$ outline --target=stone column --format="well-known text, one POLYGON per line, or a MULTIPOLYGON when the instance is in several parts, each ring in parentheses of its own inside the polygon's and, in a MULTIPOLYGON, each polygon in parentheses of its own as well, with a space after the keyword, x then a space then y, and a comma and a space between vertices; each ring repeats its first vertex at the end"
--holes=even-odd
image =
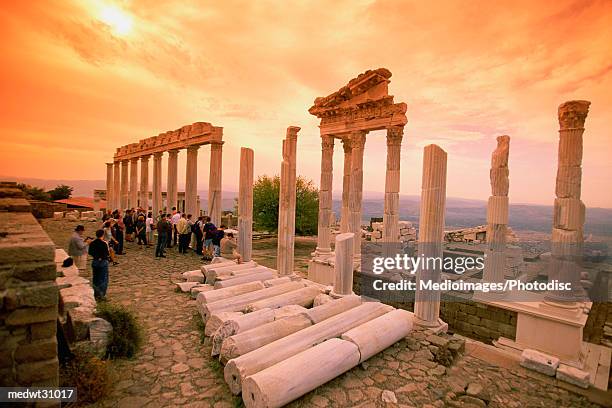
POLYGON ((351 177, 349 199, 349 211, 350 215, 349 232, 354 232, 354 253, 355 259, 360 259, 361 253, 361 226, 362 208, 363 168, 363 159, 366 136, 366 131, 356 131, 351 133, 351 146, 352 150, 351 159, 351 177))
POLYGON ((251 260, 252 254, 252 236, 253 214, 253 194, 254 172, 254 153, 252 149, 241 147, 240 168, 239 190, 238 207, 238 251, 242 256, 243 261, 247 262, 251 260))
POLYGON ((391 127, 387 129, 387 154, 384 209, 383 220, 383 242, 392 243, 399 241, 399 197, 400 175, 401 144, 403 136, 403 127, 391 127))
POLYGON ((548 292, 546 298, 550 300, 562 302, 570 302, 583 299, 580 283, 580 272, 579 265, 582 259, 583 243, 583 230, 585 218, 585 206, 581 200, 581 184, 584 123, 588 113, 590 102, 578 100, 566 102, 560 105, 558 109, 559 131, 558 166, 556 182, 556 198, 554 204, 552 239, 552 262, 548 280, 557 280, 562 283, 569 283, 573 286, 571 291, 548 292))
POLYGON ((186 176, 185 191, 185 213, 195 216, 199 216, 199 212, 197 208, 197 168, 198 150, 200 146, 189 146, 187 149, 186 176))
MULTIPOLYGON (((149 210, 149 161, 150 155, 140 156, 141 161, 140 180, 140 206, 147 211, 149 210)), ((157 213, 152 216, 157 217, 157 213)))
POLYGON ((119 209, 121 200, 121 165, 119 161, 114 162, 113 179, 113 196, 112 210, 119 209))
POLYGON ((153 174, 152 197, 152 202, 153 218, 157 217, 159 210, 162 210, 162 185, 161 181, 162 171, 162 158, 163 152, 158 152, 153 154, 153 174))
POLYGON ((490 179, 492 192, 492 196, 489 197, 487 211, 487 244, 483 278, 483 282, 489 282, 500 283, 505 280, 504 276, 506 260, 506 238, 508 219, 508 204, 509 176, 508 161, 510 137, 505 135, 497 137, 497 147, 493 153, 491 160, 490 179))
POLYGON ((334 271, 335 277, 333 289, 333 295, 343 296, 352 294, 354 262, 354 233, 341 233, 336 236, 335 243, 335 260, 334 271))
POLYGON ((106 171, 106 210, 112 209, 114 200, 114 195, 113 188, 114 190, 113 167, 113 162, 109 163, 106 163, 107 168, 106 171))
MULTIPOLYGON (((425 258, 442 258, 442 245, 445 215, 447 153, 436 145, 428 145, 424 149, 421 202, 420 206, 418 248, 418 254, 423 254, 425 258)), ((430 268, 422 267, 417 271, 417 286, 415 296, 414 312, 417 324, 430 327, 439 326, 440 291, 426 290, 419 287, 422 281, 436 283, 440 281, 441 269, 438 268, 437 262, 430 261, 430 268)))
POLYGON ((296 156, 297 134, 300 128, 291 126, 287 128, 286 138, 283 142, 283 160, 281 166, 281 171, 279 201, 278 238, 277 261, 277 268, 279 275, 288 275, 293 273, 294 261, 294 245, 295 223, 296 195, 296 156))
POLYGON ((349 202, 351 175, 351 161, 352 153, 350 137, 344 137, 342 140, 344 154, 343 173, 342 205, 341 209, 340 232, 344 233, 349 231, 350 217, 349 202))
POLYGON ((134 208, 138 207, 138 158, 132 158, 130 161, 130 178, 129 182, 130 184, 128 206, 130 208, 134 208))
POLYGON ((222 152, 223 142, 212 142, 211 147, 209 183, 208 200, 208 212, 212 222, 216 225, 219 226, 221 222, 222 204, 222 152))
POLYGON ((332 210, 332 201, 333 161, 334 137, 330 135, 321 135, 322 143, 321 174, 319 197, 318 229, 316 254, 329 254, 331 251, 330 236, 331 238, 331 229, 330 222, 332 210))
POLYGON ((129 180, 128 167, 129 161, 124 159, 121 163, 121 186, 120 207, 123 211, 128 207, 129 191, 129 180))
POLYGON ((178 183, 178 150, 170 150, 168 158, 167 186, 167 210, 171 211, 173 207, 177 207, 178 195, 178 191, 177 187, 178 183))

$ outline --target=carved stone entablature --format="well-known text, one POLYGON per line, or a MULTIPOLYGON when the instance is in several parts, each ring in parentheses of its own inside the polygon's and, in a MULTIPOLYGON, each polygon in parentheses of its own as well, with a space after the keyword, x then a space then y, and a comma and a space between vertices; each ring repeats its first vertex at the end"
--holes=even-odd
POLYGON ((590 105, 590 101, 578 100, 566 102, 559 106, 558 111, 558 117, 561 130, 568 129, 583 129, 590 105))
POLYGON ((309 109, 310 113, 321 119, 320 129, 322 135, 331 134, 336 136, 358 130, 369 131, 383 129, 393 126, 404 126, 407 122, 405 114, 407 107, 405 103, 394 103, 393 96, 388 95, 388 85, 391 72, 383 67, 375 70, 369 70, 350 81, 346 86, 326 97, 316 98, 313 106, 309 109))
POLYGON ((197 146, 205 144, 218 143, 222 143, 223 128, 214 126, 206 122, 196 122, 191 125, 187 125, 175 130, 162 133, 157 136, 150 137, 118 148, 114 157, 114 161, 121 161, 170 150, 186 148, 190 146, 197 146))

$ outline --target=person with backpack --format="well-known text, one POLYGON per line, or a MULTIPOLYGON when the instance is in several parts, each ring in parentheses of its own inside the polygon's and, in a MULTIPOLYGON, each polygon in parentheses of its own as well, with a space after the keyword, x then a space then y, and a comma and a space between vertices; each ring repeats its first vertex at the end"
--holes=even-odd
POLYGON ((203 230, 203 219, 204 219, 201 215, 193 226, 192 231, 194 233, 196 242, 196 246, 195 250, 196 254, 201 255, 203 255, 203 241, 204 237, 203 230))

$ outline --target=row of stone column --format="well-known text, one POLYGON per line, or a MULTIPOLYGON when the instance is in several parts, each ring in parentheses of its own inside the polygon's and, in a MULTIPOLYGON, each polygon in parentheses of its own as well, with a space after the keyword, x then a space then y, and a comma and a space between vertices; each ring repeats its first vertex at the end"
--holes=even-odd
MULTIPOLYGON (((355 234, 353 253, 358 260, 361 253, 361 230, 363 175, 363 159, 367 131, 355 131, 341 138, 344 152, 342 204, 340 228, 341 232, 351 232, 355 234)), ((399 220, 399 193, 400 175, 401 143, 403 136, 403 127, 395 126, 387 129, 387 155, 385 189, 385 199, 383 221, 386 242, 397 242, 399 238, 398 224, 399 220)), ((333 182, 333 161, 334 135, 322 135, 321 183, 320 181, 318 233, 316 255, 323 255, 331 253, 332 186, 333 182)))
MULTIPOLYGON (((149 161, 151 154, 107 164, 106 197, 108 209, 123 209, 141 207, 149 209, 149 161), (140 160, 140 183, 138 183, 138 164, 140 160)), ((222 148, 223 142, 212 142, 211 149, 208 203, 209 214, 213 223, 220 224, 221 218, 222 202, 221 186, 222 178, 222 148)), ((199 145, 187 147, 187 157, 185 187, 185 212, 198 216, 199 212, 197 201, 197 180, 198 168, 197 164, 199 145)), ((168 150, 167 195, 167 211, 178 206, 178 149, 168 150)), ((163 152, 153 153, 152 198, 151 208, 154 214, 163 209, 162 194, 162 162, 163 152)))
POLYGON ((279 198, 278 225, 277 268, 279 275, 289 275, 293 273, 294 263, 294 245, 295 225, 296 203, 296 158, 297 134, 300 129, 299 127, 291 126, 287 128, 286 137, 283 141, 282 148, 282 156, 279 198))

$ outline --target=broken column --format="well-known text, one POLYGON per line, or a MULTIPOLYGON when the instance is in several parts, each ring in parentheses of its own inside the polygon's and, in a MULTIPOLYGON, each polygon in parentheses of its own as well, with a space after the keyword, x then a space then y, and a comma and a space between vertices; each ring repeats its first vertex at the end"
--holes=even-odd
POLYGON ((399 197, 400 175, 401 143, 403 135, 403 127, 398 126, 387 128, 387 154, 384 207, 383 222, 383 242, 392 243, 399 241, 399 197))
MULTIPOLYGON (((423 255, 425 259, 443 259, 442 245, 445 213, 447 153, 438 146, 433 144, 425 147, 424 152, 421 201, 419 221, 418 254, 423 255)), ((417 270, 417 284, 414 309, 415 313, 415 323, 424 326, 434 327, 442 325, 439 319, 440 301, 440 291, 420 288, 422 283, 427 282, 439 283, 441 271, 439 262, 430 262, 417 270)))
POLYGON ((336 236, 335 245, 335 263, 334 270, 335 278, 332 296, 344 296, 353 294, 352 285, 353 287, 354 241, 355 233, 341 233, 336 236))
POLYGON ((590 102, 580 100, 565 102, 558 107, 559 132, 558 167, 556 182, 556 198, 554 204, 552 239, 552 261, 549 276, 549 281, 556 280, 562 283, 571 283, 572 291, 562 291, 548 292, 546 299, 563 302, 571 302, 581 298, 580 275, 579 264, 582 258, 583 229, 585 218, 585 206, 581 200, 581 169, 583 146, 584 123, 588 113, 590 102))
POLYGON ((119 209, 121 200, 121 165, 120 161, 114 161, 113 178, 113 196, 112 194, 113 201, 112 206, 112 210, 119 209))
POLYGON ((122 160, 121 163, 121 180, 120 178, 121 187, 120 208, 124 211, 127 207, 128 209, 129 188, 128 160, 122 160))
POLYGON ((112 209, 113 199, 114 201, 113 194, 114 181, 113 178, 113 162, 109 163, 106 163, 107 168, 106 169, 106 198, 105 196, 106 204, 106 210, 112 209))
POLYGON ((327 254, 331 252, 331 231, 330 220, 332 212, 332 201, 333 161, 334 138, 330 135, 322 135, 321 180, 319 195, 319 207, 318 222, 317 243, 316 254, 327 254))
POLYGON ((487 282, 500 283, 504 281, 504 275, 506 259, 506 238, 508 219, 508 206, 509 176, 508 161, 510 137, 505 135, 497 137, 497 147, 493 153, 491 159, 490 180, 492 192, 492 196, 489 197, 487 211, 487 233, 486 235, 487 245, 484 269, 483 281, 487 282))
POLYGON ((130 187, 129 189, 129 193, 128 208, 136 208, 138 205, 138 158, 131 158, 130 161, 130 178, 129 183, 130 187))
POLYGON ((211 145, 210 168, 209 179, 208 204, 208 213, 214 225, 219 226, 221 222, 222 204, 222 152, 223 142, 212 142, 211 145))
POLYGON ((185 189, 185 213, 195 215, 196 217, 200 214, 197 210, 197 162, 199 145, 194 145, 187 148, 186 174, 185 189))
POLYGON ((349 136, 342 139, 342 140, 344 154, 343 175, 342 206, 341 211, 340 232, 344 233, 349 231, 350 215, 349 202, 351 175, 351 161, 352 151, 349 136))
POLYGON ((167 184, 167 192, 166 196, 167 202, 167 211, 171 211, 173 208, 177 208, 178 200, 178 150, 174 149, 168 151, 168 161, 167 184))
POLYGON ((154 153, 153 168, 152 203, 153 217, 157 217, 159 211, 162 210, 162 190, 161 186, 162 168, 162 158, 163 152, 154 153))
POLYGON ((361 250, 361 228, 363 175, 363 160, 366 137, 366 131, 355 131, 351 133, 351 177, 349 199, 349 211, 350 215, 349 232, 354 232, 354 257, 360 260, 361 250))
POLYGON ((238 208, 238 227, 239 231, 238 238, 238 251, 242 256, 243 261, 247 262, 251 260, 252 252, 252 236, 253 214, 253 193, 254 171, 254 153, 252 149, 241 147, 240 170, 238 208))
POLYGON ((281 166, 281 176, 280 181, 279 204, 278 233, 277 262, 277 268, 279 275, 288 275, 293 273, 294 259, 295 209, 296 211, 296 156, 297 134, 300 129, 299 127, 291 126, 287 128, 286 138, 283 142, 283 160, 281 166))
MULTIPOLYGON (((149 172, 149 161, 150 155, 141 156, 140 185, 140 200, 139 205, 148 212, 149 206, 149 180, 148 176, 149 172)), ((158 216, 154 213, 154 217, 158 216)))

